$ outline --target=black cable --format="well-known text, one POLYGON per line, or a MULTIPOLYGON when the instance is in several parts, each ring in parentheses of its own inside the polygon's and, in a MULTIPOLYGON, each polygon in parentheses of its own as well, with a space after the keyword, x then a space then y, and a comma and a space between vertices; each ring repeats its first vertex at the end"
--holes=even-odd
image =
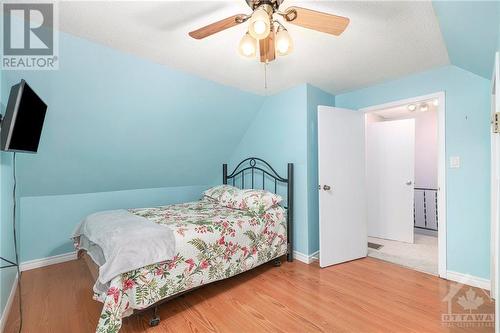
POLYGON ((13 154, 13 161, 12 165, 13 173, 13 189, 12 193, 13 199, 13 215, 12 213, 13 222, 12 220, 13 226, 14 244, 15 252, 16 264, 18 278, 17 283, 18 283, 19 299, 19 313, 20 317, 19 332, 20 333, 22 332, 23 320, 22 302, 21 281, 21 274, 19 258, 17 242, 16 223, 16 188, 17 184, 16 173, 16 151, 13 154))

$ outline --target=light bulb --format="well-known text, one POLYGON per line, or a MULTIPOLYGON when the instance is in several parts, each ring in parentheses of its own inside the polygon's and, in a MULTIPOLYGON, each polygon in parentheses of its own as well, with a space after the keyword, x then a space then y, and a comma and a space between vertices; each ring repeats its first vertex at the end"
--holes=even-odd
POLYGON ((256 34, 261 35, 266 31, 266 23, 262 21, 258 20, 260 21, 257 21, 253 22, 253 29, 256 34))
POLYGON ((262 6, 256 9, 249 20, 249 34, 256 39, 259 40, 267 38, 270 32, 270 24, 271 26, 269 14, 266 10, 264 6, 262 6))
POLYGON ((255 56, 257 47, 256 46, 256 40, 250 36, 247 32, 242 38, 239 45, 239 53, 243 56, 249 58, 251 58, 255 56))
POLYGON ((287 30, 283 29, 282 29, 280 30, 279 30, 276 36, 276 48, 278 55, 283 56, 290 54, 293 49, 293 42, 287 30))
POLYGON ((433 104, 434 106, 438 106, 439 105, 439 101, 437 98, 433 100, 433 104))
POLYGON ((420 105, 420 111, 424 112, 428 111, 428 105, 425 103, 424 103, 420 105))

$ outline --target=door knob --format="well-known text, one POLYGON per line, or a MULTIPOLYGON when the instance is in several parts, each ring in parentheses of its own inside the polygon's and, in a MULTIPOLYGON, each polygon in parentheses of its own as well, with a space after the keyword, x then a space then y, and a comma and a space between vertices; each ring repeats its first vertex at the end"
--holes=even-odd
POLYGON ((407 185, 409 186, 412 185, 412 181, 410 180, 411 181, 407 181, 406 184, 407 185))
POLYGON ((327 191, 331 190, 331 187, 328 185, 324 185, 323 188, 323 190, 327 191))

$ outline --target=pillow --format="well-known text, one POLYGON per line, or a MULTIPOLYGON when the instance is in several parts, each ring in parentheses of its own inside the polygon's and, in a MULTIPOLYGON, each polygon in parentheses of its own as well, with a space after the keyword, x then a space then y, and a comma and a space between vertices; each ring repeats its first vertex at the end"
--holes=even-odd
POLYGON ((233 186, 227 185, 220 185, 211 188, 203 192, 204 196, 216 201, 221 202, 225 201, 226 202, 231 198, 237 195, 240 191, 241 190, 233 186))
POLYGON ((248 210, 254 213, 261 215, 265 213, 268 209, 278 204, 282 201, 282 197, 276 194, 264 190, 250 189, 245 189, 247 190, 242 190, 237 194, 235 199, 236 203, 233 203, 234 208, 236 208, 244 210, 248 210))
POLYGON ((204 192, 204 196, 209 199, 217 201, 221 205, 230 208, 250 211, 256 214, 261 215, 270 208, 278 204, 283 200, 281 196, 275 194, 268 191, 255 189, 249 189, 241 190, 233 186, 227 185, 220 185, 209 189, 204 192))

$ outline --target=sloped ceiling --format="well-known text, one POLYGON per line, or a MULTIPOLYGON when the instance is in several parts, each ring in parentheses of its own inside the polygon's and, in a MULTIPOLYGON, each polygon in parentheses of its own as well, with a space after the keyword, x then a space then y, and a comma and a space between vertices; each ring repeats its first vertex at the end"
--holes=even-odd
POLYGON ((500 36, 500 1, 434 1, 433 6, 435 10, 448 51, 451 63, 490 80, 494 61, 494 54, 499 42, 500 36))
POLYGON ((497 27, 498 35, 497 50, 499 50, 500 52, 500 0, 498 3, 498 9, 497 7, 498 15, 498 21, 499 23, 497 27))
POLYGON ((60 34, 60 69, 55 71, 3 71, 2 76, 2 89, 0 98, 5 104, 10 87, 24 78, 48 105, 42 136, 37 154, 18 154, 19 197, 100 192, 132 189, 211 184, 221 177, 221 164, 227 161, 262 104, 265 98, 177 71, 128 54, 66 34, 60 34))

